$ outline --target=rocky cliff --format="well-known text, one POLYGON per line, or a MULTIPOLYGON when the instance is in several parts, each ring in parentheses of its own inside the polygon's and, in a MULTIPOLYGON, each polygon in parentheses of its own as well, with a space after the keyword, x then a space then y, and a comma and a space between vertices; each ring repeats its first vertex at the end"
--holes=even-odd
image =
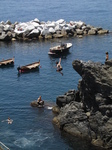
POLYGON ((78 60, 74 60, 72 64, 76 72, 80 75, 82 79, 79 81, 78 86, 78 90, 70 90, 66 93, 63 95, 57 97, 56 102, 57 106, 53 108, 53 111, 58 113, 56 117, 54 117, 53 121, 60 129, 64 130, 69 133, 82 138, 90 140, 92 144, 107 149, 112 149, 112 60, 108 60, 105 64, 90 62, 92 61, 85 62, 78 60))

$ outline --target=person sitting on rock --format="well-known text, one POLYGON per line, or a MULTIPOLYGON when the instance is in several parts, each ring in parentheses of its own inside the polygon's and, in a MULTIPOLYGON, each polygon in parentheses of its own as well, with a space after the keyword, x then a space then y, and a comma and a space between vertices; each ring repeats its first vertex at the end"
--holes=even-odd
POLYGON ((44 105, 44 101, 42 99, 40 95, 39 98, 37 100, 38 105, 44 105))

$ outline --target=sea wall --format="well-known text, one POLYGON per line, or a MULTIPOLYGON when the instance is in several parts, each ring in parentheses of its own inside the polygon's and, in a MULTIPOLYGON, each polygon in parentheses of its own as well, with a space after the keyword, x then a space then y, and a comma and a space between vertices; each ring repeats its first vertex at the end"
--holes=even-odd
POLYGON ((112 60, 108 60, 105 64, 97 63, 90 61, 86 62, 79 60, 74 60, 72 64, 75 71, 81 76, 81 80, 79 80, 78 86, 78 90, 70 90, 63 95, 57 97, 56 102, 57 105, 53 108, 53 112, 57 113, 53 120, 53 123, 57 125, 60 129, 65 131, 75 136, 77 136, 81 138, 88 139, 93 145, 107 149, 111 150, 112 148, 112 60))
POLYGON ((69 37, 74 36, 81 37, 85 35, 92 35, 105 34, 109 33, 109 30, 106 30, 101 27, 96 27, 89 25, 88 25, 81 21, 73 21, 67 22, 63 19, 60 19, 56 21, 51 21, 43 22, 45 21, 40 22, 37 18, 28 22, 18 22, 12 23, 9 20, 5 22, 1 21, 0 24, 0 41, 26 40, 30 40, 45 39, 60 38, 65 37, 69 37))

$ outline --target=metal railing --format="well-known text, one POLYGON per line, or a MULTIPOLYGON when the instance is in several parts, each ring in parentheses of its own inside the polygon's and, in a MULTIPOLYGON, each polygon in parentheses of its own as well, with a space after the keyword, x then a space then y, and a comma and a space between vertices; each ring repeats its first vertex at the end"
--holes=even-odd
POLYGON ((7 146, 0 141, 0 150, 10 150, 7 146))

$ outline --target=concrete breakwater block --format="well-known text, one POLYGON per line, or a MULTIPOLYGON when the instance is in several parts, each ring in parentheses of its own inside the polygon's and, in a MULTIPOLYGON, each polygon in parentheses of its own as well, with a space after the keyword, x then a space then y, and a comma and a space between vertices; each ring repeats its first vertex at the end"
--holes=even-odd
POLYGON ((75 36, 92 35, 102 34, 106 34, 109 33, 109 30, 106 30, 101 27, 96 27, 89 25, 88 25, 82 21, 73 21, 67 22, 63 19, 60 19, 56 21, 52 21, 42 22, 38 20, 40 19, 35 18, 35 19, 28 22, 23 22, 17 23, 19 22, 11 23, 11 21, 7 21, 5 22, 1 21, 0 24, 0 41, 8 41, 13 40, 11 41, 18 40, 23 40, 25 41, 30 39, 31 40, 37 40, 41 38, 44 39, 58 38, 75 36))

